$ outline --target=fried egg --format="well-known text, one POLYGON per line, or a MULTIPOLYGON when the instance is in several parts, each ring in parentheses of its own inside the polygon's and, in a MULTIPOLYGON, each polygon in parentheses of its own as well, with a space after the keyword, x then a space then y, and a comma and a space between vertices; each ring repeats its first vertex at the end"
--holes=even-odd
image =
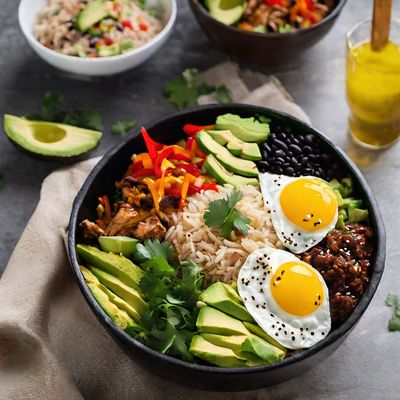
POLYGON ((239 294, 248 311, 260 327, 275 340, 288 349, 298 349, 311 347, 326 337, 330 330, 331 324, 328 289, 322 277, 317 270, 308 264, 300 260, 294 255, 286 251, 272 248, 266 248, 257 250, 250 254, 240 270, 237 285, 239 294))
POLYGON ((277 234, 282 244, 294 253, 302 253, 318 243, 335 227, 338 217, 338 204, 336 195, 327 182, 319 178, 311 176, 291 177, 267 173, 259 174, 260 187, 263 195, 265 206, 270 210, 272 223, 277 234))

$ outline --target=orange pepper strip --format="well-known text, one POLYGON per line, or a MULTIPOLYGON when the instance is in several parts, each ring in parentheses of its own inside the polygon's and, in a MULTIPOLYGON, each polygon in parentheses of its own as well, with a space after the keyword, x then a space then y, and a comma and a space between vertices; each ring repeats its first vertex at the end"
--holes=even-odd
POLYGON ((183 209, 185 204, 188 190, 192 175, 188 173, 186 173, 185 176, 181 191, 181 196, 179 204, 179 208, 182 209, 183 209))

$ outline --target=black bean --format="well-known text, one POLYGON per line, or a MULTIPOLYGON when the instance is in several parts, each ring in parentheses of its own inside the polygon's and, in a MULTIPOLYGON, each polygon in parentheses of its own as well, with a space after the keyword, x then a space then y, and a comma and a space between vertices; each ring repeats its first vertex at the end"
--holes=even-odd
POLYGON ((310 162, 314 162, 316 158, 317 157, 313 154, 310 154, 307 156, 310 162))
POLYGON ((276 150, 274 153, 275 157, 285 158, 286 157, 286 153, 282 150, 276 150))
POLYGON ((269 165, 268 161, 262 160, 261 162, 260 160, 258 164, 260 168, 268 168, 269 166, 269 165))
POLYGON ((287 154, 288 157, 292 157, 293 156, 293 152, 292 151, 288 151, 287 154))
POLYGON ((274 142, 278 148, 280 148, 282 151, 287 152, 288 150, 288 148, 286 144, 280 140, 276 139, 275 138, 274 142))
POLYGON ((306 155, 312 153, 312 148, 309 146, 304 146, 303 149, 303 153, 306 155))
POLYGON ((298 145, 294 144, 290 144, 289 147, 289 148, 294 154, 299 155, 303 152, 302 151, 300 147, 298 145))
POLYGON ((305 156, 301 158, 301 163, 302 165, 306 165, 308 164, 310 160, 309 161, 309 157, 305 156))
POLYGON ((299 163, 298 159, 294 157, 292 157, 291 160, 293 165, 298 165, 299 163))
POLYGON ((283 169, 281 167, 277 167, 275 172, 278 174, 283 174, 283 169))
POLYGON ((277 146, 273 144, 271 144, 271 150, 274 151, 279 150, 277 146))
POLYGON ((271 153, 272 150, 271 149, 267 142, 264 142, 261 146, 266 152, 271 153))
POLYGON ((299 145, 301 144, 299 140, 295 137, 293 137, 294 138, 290 141, 294 144, 299 145))
POLYGON ((122 31, 124 30, 124 26, 120 23, 117 23, 116 26, 117 30, 122 31))
POLYGON ((282 157, 275 157, 275 161, 277 165, 278 164, 283 165, 285 161, 282 157))
POLYGON ((314 141, 315 136, 312 134, 307 134, 304 139, 305 139, 304 141, 308 144, 312 144, 314 141))
POLYGON ((269 153, 263 148, 261 150, 261 154, 263 159, 267 159, 269 157, 269 153))
POLYGON ((293 167, 289 167, 285 168, 285 173, 290 176, 293 176, 295 173, 295 171, 293 167))
POLYGON ((297 139, 301 142, 305 141, 304 140, 304 136, 302 135, 297 135, 297 139))

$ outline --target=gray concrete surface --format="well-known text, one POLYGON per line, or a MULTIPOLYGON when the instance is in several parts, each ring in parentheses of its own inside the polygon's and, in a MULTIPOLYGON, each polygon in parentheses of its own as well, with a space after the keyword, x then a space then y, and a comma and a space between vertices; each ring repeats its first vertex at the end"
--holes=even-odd
MULTIPOLYGON (((282 82, 295 99, 310 116, 315 126, 345 148, 361 168, 378 199, 387 229, 387 266, 382 282, 372 303, 362 320, 346 342, 332 357, 304 376, 253 396, 262 399, 341 399, 400 400, 400 333, 388 333, 386 327, 390 310, 382 304, 388 292, 400 293, 398 232, 400 188, 399 156, 400 148, 398 144, 384 153, 372 154, 358 151, 348 140, 346 123, 347 111, 344 90, 344 72, 345 32, 357 22, 371 13, 371 0, 350 0, 334 28, 325 39, 301 57, 290 64, 272 71, 282 82)), ((20 114, 36 110, 39 106, 42 94, 48 90, 63 93, 68 103, 93 107, 103 114, 107 128, 118 118, 133 117, 141 123, 174 111, 161 96, 161 87, 187 67, 206 68, 227 59, 202 33, 192 16, 185 0, 179 0, 179 19, 172 38, 157 56, 141 68, 112 78, 80 79, 70 77, 52 68, 39 59, 26 44, 17 24, 17 1, 0 0, 0 113, 20 114)), ((5 188, 0 193, 0 274, 4 267, 38 201, 41 183, 45 176, 58 167, 56 163, 35 160, 21 153, 0 134, 0 172, 5 176, 5 188)), ((119 142, 121 138, 113 135, 106 129, 101 145, 92 155, 100 155, 119 142)), ((394 15, 399 16, 399 1, 395 1, 394 15)))

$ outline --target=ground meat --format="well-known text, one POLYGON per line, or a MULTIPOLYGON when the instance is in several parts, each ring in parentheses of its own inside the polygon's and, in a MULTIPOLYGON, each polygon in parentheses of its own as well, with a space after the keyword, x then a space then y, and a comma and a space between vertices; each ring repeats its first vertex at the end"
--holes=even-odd
POLYGON ((82 234, 84 241, 90 241, 104 235, 105 234, 103 229, 99 227, 96 223, 92 222, 87 219, 85 219, 80 223, 80 227, 82 230, 82 234))
POLYGON ((373 243, 372 245, 373 231, 371 228, 361 224, 356 223, 347 225, 347 229, 343 230, 336 229, 329 233, 322 242, 308 251, 299 255, 302 260, 309 263, 320 272, 326 283, 329 289, 330 301, 331 315, 333 323, 340 323, 346 320, 354 309, 365 291, 369 281, 370 267, 371 258, 373 251, 373 243))

